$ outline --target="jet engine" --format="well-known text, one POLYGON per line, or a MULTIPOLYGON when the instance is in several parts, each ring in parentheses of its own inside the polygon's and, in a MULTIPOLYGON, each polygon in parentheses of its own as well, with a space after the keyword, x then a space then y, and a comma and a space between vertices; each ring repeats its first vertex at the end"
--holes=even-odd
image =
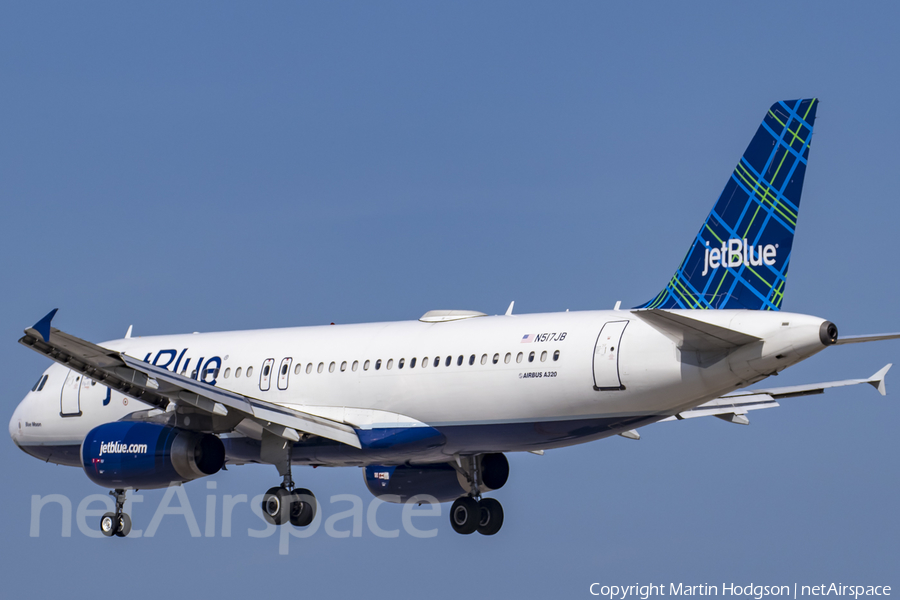
POLYGON ((147 489, 166 487, 173 483, 181 483, 216 473, 223 467, 225 459, 225 451, 222 441, 215 435, 193 432, 152 423, 136 422, 114 422, 98 426, 89 432, 81 446, 82 465, 87 476, 95 483, 103 487, 147 489))
MULTIPOLYGON (((471 487, 466 476, 451 463, 435 463, 437 464, 388 466, 373 465, 365 467, 364 474, 367 488, 375 496, 390 502, 403 503, 415 496, 431 496, 439 502, 450 502, 471 492, 471 487)), ((479 457, 480 484, 479 491, 484 492, 500 489, 508 480, 509 466, 506 458, 502 453, 484 454, 479 457)))

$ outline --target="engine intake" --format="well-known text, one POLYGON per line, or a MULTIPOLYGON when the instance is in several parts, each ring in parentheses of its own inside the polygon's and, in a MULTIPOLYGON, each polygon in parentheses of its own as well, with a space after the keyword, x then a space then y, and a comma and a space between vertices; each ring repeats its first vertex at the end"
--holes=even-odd
POLYGON ((216 435, 192 432, 153 423, 133 422, 115 422, 98 426, 89 432, 81 446, 82 465, 87 476, 96 484, 111 488, 135 488, 148 489, 166 487, 173 483, 181 483, 216 473, 223 467, 225 459, 224 445, 216 435))

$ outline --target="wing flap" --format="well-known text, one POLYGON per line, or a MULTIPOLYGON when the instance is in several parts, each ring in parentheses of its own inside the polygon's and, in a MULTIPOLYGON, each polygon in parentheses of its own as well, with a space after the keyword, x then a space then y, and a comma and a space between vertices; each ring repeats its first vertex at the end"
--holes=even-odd
MULTIPOLYGON (((892 365, 888 364, 868 378, 856 379, 756 390, 746 390, 730 393, 698 406, 681 412, 660 421, 661 422, 708 416, 722 417, 728 415, 738 416, 745 415, 748 411, 781 406, 777 400, 824 393, 826 389, 863 384, 869 384, 876 388, 881 395, 886 395, 885 377, 892 365)), ((744 423, 745 421, 728 418, 729 421, 744 423)))

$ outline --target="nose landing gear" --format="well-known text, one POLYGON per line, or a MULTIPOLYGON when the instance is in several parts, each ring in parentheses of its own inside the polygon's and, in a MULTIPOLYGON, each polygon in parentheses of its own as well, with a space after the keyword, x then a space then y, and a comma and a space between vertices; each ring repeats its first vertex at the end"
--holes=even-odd
POLYGON ((126 498, 126 492, 122 489, 117 489, 108 493, 115 498, 116 507, 114 513, 106 513, 101 517, 100 524, 100 530, 105 536, 110 537, 114 535, 118 537, 126 537, 131 531, 132 527, 132 523, 129 515, 123 512, 123 509, 126 498))

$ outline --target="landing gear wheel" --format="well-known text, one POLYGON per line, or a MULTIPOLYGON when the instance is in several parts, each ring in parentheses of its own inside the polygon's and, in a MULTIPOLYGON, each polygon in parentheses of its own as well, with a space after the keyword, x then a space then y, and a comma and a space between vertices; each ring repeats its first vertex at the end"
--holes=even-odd
POLYGON ((496 499, 490 498, 484 498, 478 503, 480 519, 476 530, 483 535, 493 535, 497 533, 502 526, 504 517, 502 506, 496 499))
POLYGON ((450 511, 450 517, 451 525, 456 532, 462 534, 471 534, 478 529, 480 513, 478 502, 472 498, 467 496, 456 499, 453 504, 450 511))
POLYGON ((268 522, 275 525, 280 525, 288 521, 290 508, 291 496, 291 492, 283 487, 273 487, 268 490, 264 496, 262 502, 263 515, 268 522))
POLYGON ((125 513, 121 513, 117 520, 117 527, 115 533, 116 536, 121 537, 126 537, 130 532, 132 528, 132 523, 129 515, 125 513))
POLYGON ((294 490, 290 506, 290 523, 296 527, 304 527, 309 525, 314 520, 317 510, 317 502, 312 492, 308 489, 300 488, 294 490))
POLYGON ((118 525, 115 513, 106 513, 101 517, 100 524, 100 529, 104 536, 111 537, 116 533, 117 527, 118 525))

